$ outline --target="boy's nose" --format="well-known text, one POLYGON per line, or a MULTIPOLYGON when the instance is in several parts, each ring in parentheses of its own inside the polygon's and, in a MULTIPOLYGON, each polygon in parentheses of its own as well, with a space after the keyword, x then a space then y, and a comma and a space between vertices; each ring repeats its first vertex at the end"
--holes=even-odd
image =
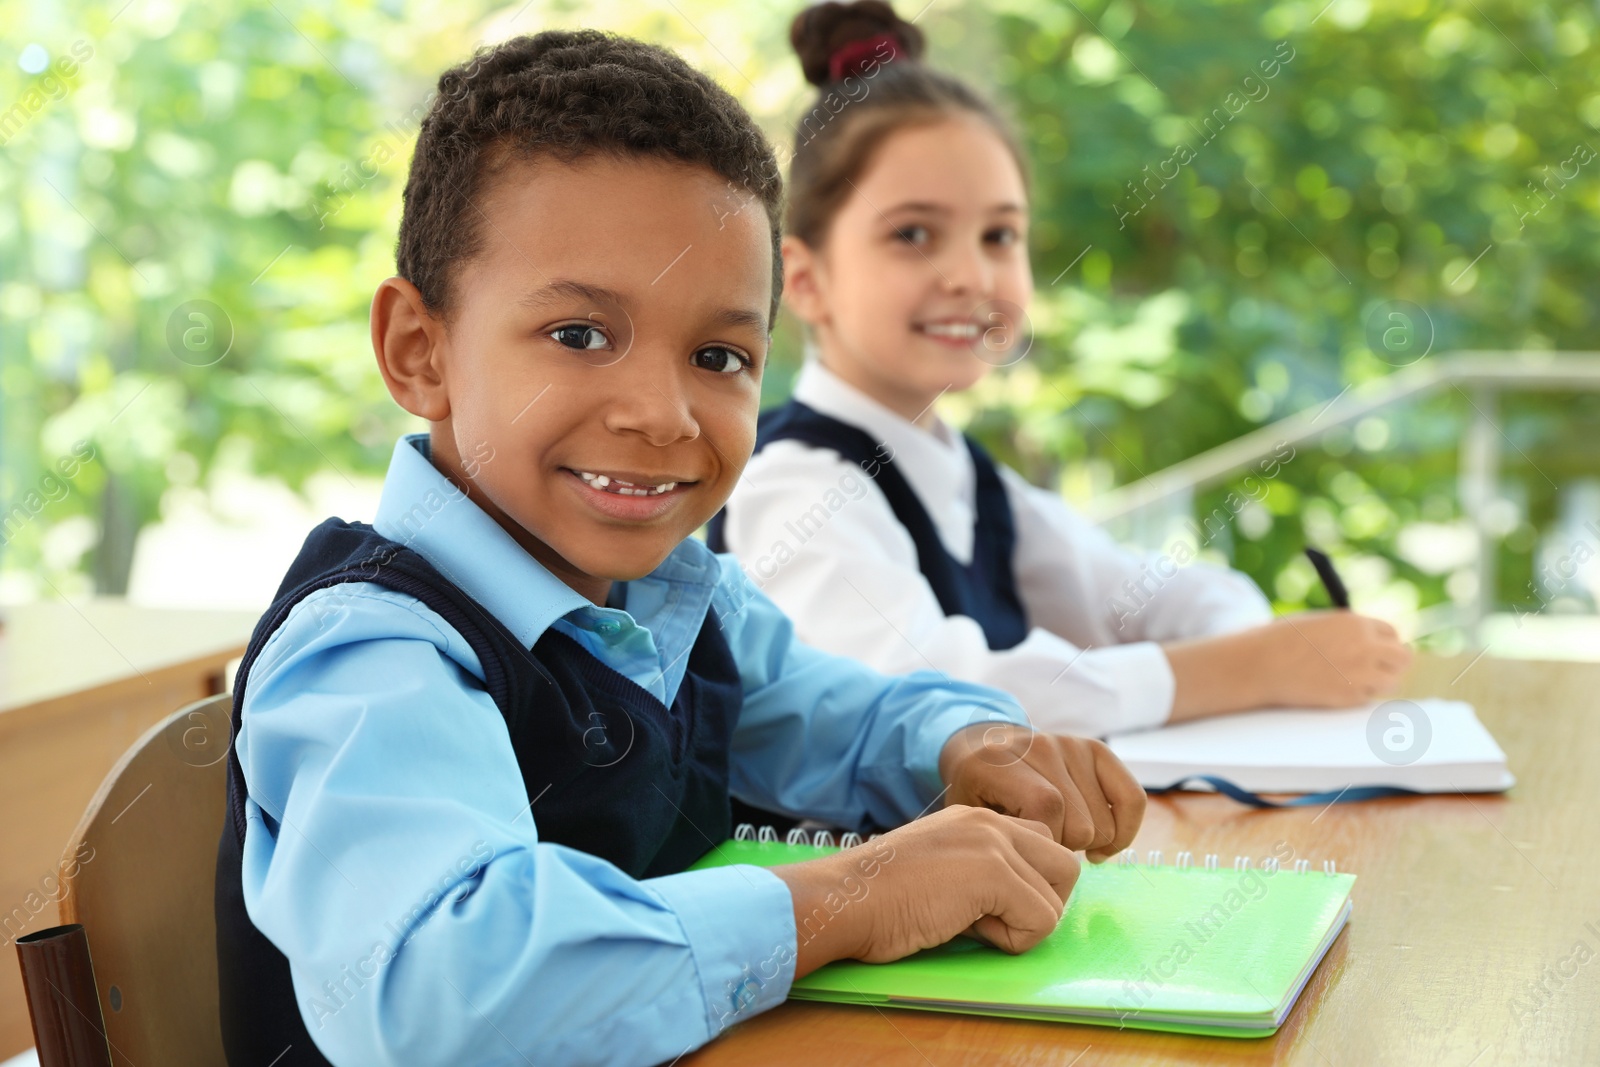
POLYGON ((650 444, 660 447, 699 437, 699 426, 691 411, 684 375, 671 366, 671 357, 643 351, 636 345, 632 352, 613 369, 619 372, 612 376, 615 387, 605 403, 605 423, 612 432, 642 435, 650 444))

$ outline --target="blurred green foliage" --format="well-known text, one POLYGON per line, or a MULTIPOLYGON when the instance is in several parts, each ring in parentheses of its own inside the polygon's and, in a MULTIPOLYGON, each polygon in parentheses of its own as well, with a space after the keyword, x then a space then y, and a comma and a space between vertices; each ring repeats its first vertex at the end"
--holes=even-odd
POLYGON ((799 72, 758 61, 785 48, 788 9, 740 10, 699 0, 663 5, 532 0, 514 5, 401 3, 156 0, 49 7, 24 0, 0 0, 0 504, 0 562, 8 575, 42 580, 42 594, 124 591, 139 530, 160 517, 163 495, 171 487, 207 487, 220 471, 274 475, 298 490, 314 472, 381 476, 398 433, 418 427, 389 399, 370 353, 366 312, 376 283, 392 272, 400 195, 418 123, 438 74, 485 42, 554 26, 595 25, 670 44, 742 94, 779 102, 798 96, 799 72), (95 455, 67 481, 51 473, 83 440, 95 455))
MULTIPOLYGON (((1415 357, 1379 345, 1390 300, 1416 304, 1435 353, 1453 349, 1592 349, 1600 158, 1573 165, 1579 146, 1600 145, 1595 10, 1575 4, 1306 2, 1002 0, 982 5, 940 0, 925 11, 933 58, 1003 97, 1033 154, 1036 346, 952 409, 1018 469, 1081 500, 1336 395, 1415 357)), ((780 141, 806 95, 785 37, 795 5, 536 1, 528 5, 138 1, 123 7, 0 0, 0 502, 8 513, 3 564, 64 592, 124 589, 137 530, 159 517, 164 492, 234 470, 270 473, 299 488, 314 471, 381 475, 395 436, 412 423, 388 398, 368 352, 365 310, 375 283, 390 272, 399 196, 416 126, 437 73, 483 41, 555 25, 598 25, 671 44, 741 97, 780 141), (95 449, 60 499, 42 481, 81 440, 95 449)), ((1466 403, 1446 395, 1304 450, 1214 545, 1289 607, 1316 599, 1297 551, 1309 535, 1357 567, 1360 588, 1419 607, 1469 597, 1459 578, 1408 559, 1400 535, 1418 522, 1458 522, 1455 454, 1466 403)), ((1555 487, 1597 473, 1595 397, 1534 396, 1504 402, 1508 494, 1517 508, 1503 542, 1499 603, 1525 602, 1536 550, 1563 504, 1555 487)), ((799 331, 783 322, 767 395, 781 397, 799 356, 799 331)), ((1231 486, 1194 501, 1209 513, 1231 486)))
MULTIPOLYGON (((371 470, 382 466, 404 415, 388 403, 366 345, 365 313, 373 282, 392 270, 391 194, 409 152, 409 132, 382 128, 408 116, 387 101, 420 98, 424 86, 378 48, 393 20, 371 7, 342 7, 339 26, 305 11, 294 26, 271 5, 147 4, 48 12, 35 5, 12 3, 0 18, 10 57, 32 42, 58 55, 80 41, 90 53, 68 84, 0 148, 0 343, 4 350, 6 496, 10 501, 75 440, 91 439, 98 457, 74 481, 74 492, 11 540, 8 567, 30 566, 60 587, 85 563, 99 591, 123 590, 138 529, 156 518, 167 486, 203 484, 218 464, 275 473, 296 486, 317 469, 371 470), (85 560, 44 558, 45 531, 73 514, 93 516, 98 534, 85 560), (198 298, 220 308, 191 317, 181 305, 198 298), (374 172, 362 169, 386 143, 390 159, 374 172)), ((22 99, 37 81, 8 61, 0 78, 0 101, 22 99)))
MULTIPOLYGON (((1384 333, 1398 304, 1433 350, 1600 349, 1592 286, 1600 258, 1600 79, 1595 8, 1577 4, 1296 2, 1271 4, 1154 0, 1090 5, 1016 0, 999 5, 996 76, 1033 151, 1037 344, 1025 387, 997 380, 974 422, 1000 451, 1039 480, 1098 464, 1102 482, 1126 483, 1417 360, 1419 339, 1384 333)), ((1399 551, 1400 532, 1421 522, 1449 524, 1459 518, 1456 448, 1471 407, 1465 394, 1451 393, 1336 433, 1286 466, 1256 517, 1236 525, 1225 552, 1287 608, 1321 597, 1298 551, 1309 536, 1352 562, 1370 593, 1422 606, 1471 597, 1470 583, 1399 551)), ((1600 473, 1600 397, 1546 394, 1504 398, 1506 504, 1496 604, 1529 604, 1534 552, 1565 506, 1557 488, 1600 473)), ((1209 514, 1238 483, 1200 494, 1196 512, 1209 514)))

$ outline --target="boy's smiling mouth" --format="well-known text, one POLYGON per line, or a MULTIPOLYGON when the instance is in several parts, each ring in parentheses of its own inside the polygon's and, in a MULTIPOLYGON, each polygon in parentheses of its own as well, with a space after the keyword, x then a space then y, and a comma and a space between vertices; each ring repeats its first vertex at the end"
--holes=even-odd
POLYGON ((589 487, 621 495, 652 496, 671 491, 680 484, 680 480, 652 479, 635 475, 635 480, 626 480, 616 476, 580 470, 573 470, 589 487))
POLYGON ((561 468, 572 477, 570 482, 589 506, 609 519, 639 522, 656 520, 671 510, 687 495, 688 490, 698 484, 696 480, 668 475, 654 475, 631 471, 593 471, 575 468, 561 468))

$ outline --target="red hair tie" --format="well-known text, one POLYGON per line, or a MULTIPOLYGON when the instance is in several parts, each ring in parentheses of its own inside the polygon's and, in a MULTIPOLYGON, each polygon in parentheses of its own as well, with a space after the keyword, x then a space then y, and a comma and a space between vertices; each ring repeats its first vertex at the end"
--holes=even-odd
POLYGON ((891 33, 883 32, 871 37, 850 42, 835 51, 829 59, 829 71, 830 81, 838 82, 848 75, 860 74, 866 60, 876 58, 883 64, 899 57, 902 53, 897 37, 891 33), (889 45, 890 53, 886 59, 877 55, 879 47, 885 44, 889 45))

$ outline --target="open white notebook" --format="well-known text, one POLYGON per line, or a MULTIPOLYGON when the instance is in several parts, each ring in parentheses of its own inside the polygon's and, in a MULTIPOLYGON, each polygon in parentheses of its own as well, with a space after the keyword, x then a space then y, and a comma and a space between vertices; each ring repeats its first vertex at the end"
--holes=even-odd
POLYGON ((1163 788, 1191 775, 1213 775, 1256 793, 1314 793, 1364 786, 1395 786, 1423 792, 1496 792, 1515 784, 1503 751, 1467 703, 1435 699, 1387 701, 1351 710, 1266 710, 1211 718, 1110 738, 1107 743, 1146 788, 1163 788))

